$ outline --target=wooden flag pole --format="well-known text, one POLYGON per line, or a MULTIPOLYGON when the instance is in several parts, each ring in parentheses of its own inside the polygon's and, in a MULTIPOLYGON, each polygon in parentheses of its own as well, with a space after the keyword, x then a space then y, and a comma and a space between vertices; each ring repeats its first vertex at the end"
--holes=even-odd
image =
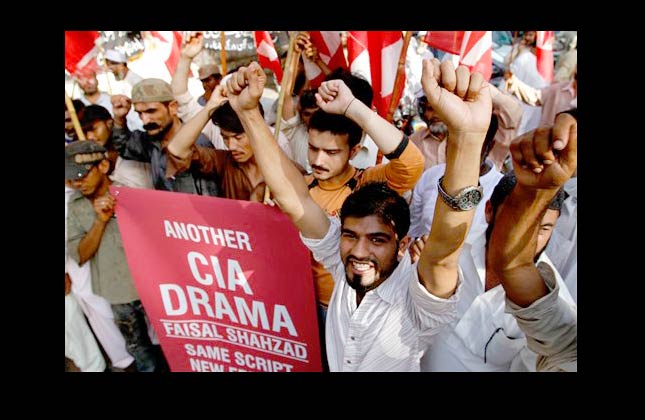
POLYGON ((220 48, 221 46, 220 55, 220 62, 222 74, 225 75, 227 74, 227 56, 225 48, 225 42, 226 38, 225 31, 220 31, 220 48))
MULTIPOLYGON (((404 87, 403 78, 405 74, 405 64, 408 46, 412 35, 412 31, 406 31, 403 44, 398 63, 397 69, 397 73, 395 78, 391 100, 386 119, 388 122, 392 123, 393 119, 393 115, 398 105, 404 87)), ((382 152, 379 148, 376 161, 376 165, 381 163, 383 156, 382 152)))
MULTIPOLYGON (((289 89, 290 82, 293 77, 293 72, 292 67, 296 67, 292 63, 299 58, 299 54, 294 54, 296 37, 295 35, 290 35, 289 47, 281 84, 278 101, 278 105, 276 115, 276 121, 274 129, 274 137, 277 143, 279 138, 282 115, 282 110, 286 94, 289 89)), ((270 196, 270 188, 266 185, 264 197, 264 204, 267 204, 270 196)), ((289 101, 291 94, 289 91, 289 101)))
POLYGON ((79 140, 86 140, 79 121, 74 107, 71 99, 65 91, 65 101, 67 109, 70 114, 73 124, 79 140))

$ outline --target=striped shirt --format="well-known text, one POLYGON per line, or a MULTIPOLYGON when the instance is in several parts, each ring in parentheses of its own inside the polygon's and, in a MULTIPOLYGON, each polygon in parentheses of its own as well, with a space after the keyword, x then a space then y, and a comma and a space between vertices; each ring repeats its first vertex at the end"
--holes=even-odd
POLYGON ((313 253, 316 260, 320 261, 331 274, 335 283, 327 315, 326 328, 326 346, 330 371, 420 371, 420 359, 431 338, 437 334, 442 326, 456 320, 456 309, 462 277, 460 268, 457 292, 448 299, 439 298, 429 293, 419 281, 416 264, 411 264, 408 251, 395 270, 379 287, 366 293, 358 308, 356 302, 356 291, 346 283, 345 268, 340 257, 340 222, 338 218, 329 217, 331 227, 323 239, 309 239, 301 236, 302 241, 313 253))

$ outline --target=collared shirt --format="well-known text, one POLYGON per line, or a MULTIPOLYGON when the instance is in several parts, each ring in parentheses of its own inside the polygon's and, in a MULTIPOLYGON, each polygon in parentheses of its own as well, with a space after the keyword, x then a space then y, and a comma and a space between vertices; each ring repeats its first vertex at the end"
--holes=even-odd
MULTIPOLYGON (((475 246, 464 245, 459 260, 459 265, 463 269, 464 281, 463 299, 457 307, 459 319, 441 331, 428 349, 421 363, 422 371, 466 371, 475 372, 498 371, 536 371, 537 355, 527 347, 527 339, 513 316, 505 312, 506 304, 506 296, 503 288, 500 284, 484 292, 485 274, 485 241, 478 241, 475 246)), ((560 287, 559 298, 577 311, 577 307, 561 277, 554 268, 548 256, 543 251, 537 263, 546 263, 553 269, 556 280, 560 287)))
MULTIPOLYGON (((91 264, 92 291, 96 294, 103 297, 111 304, 120 304, 132 302, 139 299, 127 262, 119 229, 114 216, 108 222, 103 233, 99 246, 96 252, 87 263, 91 264)), ((96 215, 91 201, 77 191, 70 197, 67 220, 67 239, 69 255, 78 263, 80 259, 78 248, 80 242, 91 229, 96 219, 96 215)))
MULTIPOLYGON (((400 194, 412 189, 421 175, 423 168, 423 157, 415 145, 409 142, 406 148, 398 158, 392 160, 387 163, 368 168, 359 175, 354 167, 345 179, 321 181, 315 186, 309 189, 310 194, 314 201, 329 215, 333 216, 337 215, 345 199, 351 194, 352 190, 347 184, 352 178, 357 178, 357 187, 370 181, 376 181, 387 182, 388 186, 400 194)), ((333 287, 331 276, 324 267, 312 258, 312 267, 318 302, 327 305, 329 301, 333 287)), ((304 178, 308 185, 314 181, 314 177, 309 175, 304 178)))
POLYGON ((340 256, 340 220, 329 216, 330 226, 325 238, 314 240, 300 236, 303 242, 332 275, 335 284, 327 315, 326 326, 326 346, 330 371, 419 371, 419 361, 424 349, 443 325, 455 320, 462 274, 459 268, 457 291, 448 299, 439 298, 428 292, 419 280, 416 264, 411 264, 410 257, 407 252, 389 277, 377 288, 366 293, 358 308, 356 302, 356 291, 348 285, 345 275, 345 268, 340 256))
MULTIPOLYGON (((411 221, 410 229, 408 234, 414 238, 419 237, 428 233, 432 225, 436 203, 438 196, 438 182, 445 172, 445 163, 443 163, 432 167, 424 172, 421 178, 414 188, 410 207, 411 221)), ((475 239, 484 234, 488 225, 485 216, 485 203, 490 197, 496 185, 503 176, 494 166, 493 161, 487 160, 486 162, 490 168, 487 173, 479 177, 479 181, 483 189, 483 195, 482 199, 476 208, 474 217, 466 239, 466 243, 472 243, 475 239)))

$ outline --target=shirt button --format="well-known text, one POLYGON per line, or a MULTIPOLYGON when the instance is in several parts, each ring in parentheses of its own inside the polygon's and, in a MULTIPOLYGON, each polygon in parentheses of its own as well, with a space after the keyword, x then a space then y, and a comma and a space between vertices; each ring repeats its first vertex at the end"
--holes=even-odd
POLYGON ((352 339, 350 340, 355 340, 355 337, 353 336, 349 337, 352 339))
POLYGON ((349 360, 347 360, 347 364, 351 364, 351 361, 349 360))

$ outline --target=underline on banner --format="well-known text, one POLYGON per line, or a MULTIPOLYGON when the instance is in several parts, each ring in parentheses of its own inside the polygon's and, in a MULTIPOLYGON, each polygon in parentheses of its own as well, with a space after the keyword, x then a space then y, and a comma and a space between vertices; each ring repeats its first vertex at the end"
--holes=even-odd
POLYGON ((283 354, 259 348, 238 343, 231 342, 227 340, 215 338, 201 338, 180 336, 170 335, 166 335, 166 337, 173 338, 178 338, 195 340, 210 341, 217 341, 246 348, 248 349, 255 350, 277 356, 292 359, 300 362, 309 363, 309 361, 305 359, 301 359, 296 357, 283 354))
POLYGON ((288 341, 294 344, 298 344, 300 345, 307 346, 307 343, 301 342, 278 336, 275 336, 268 334, 247 329, 241 327, 237 327, 227 324, 223 324, 212 321, 202 320, 176 320, 160 319, 160 321, 165 322, 188 323, 192 322, 196 322, 212 324, 223 327, 228 327, 244 331, 255 334, 257 334, 285 341, 288 341))

